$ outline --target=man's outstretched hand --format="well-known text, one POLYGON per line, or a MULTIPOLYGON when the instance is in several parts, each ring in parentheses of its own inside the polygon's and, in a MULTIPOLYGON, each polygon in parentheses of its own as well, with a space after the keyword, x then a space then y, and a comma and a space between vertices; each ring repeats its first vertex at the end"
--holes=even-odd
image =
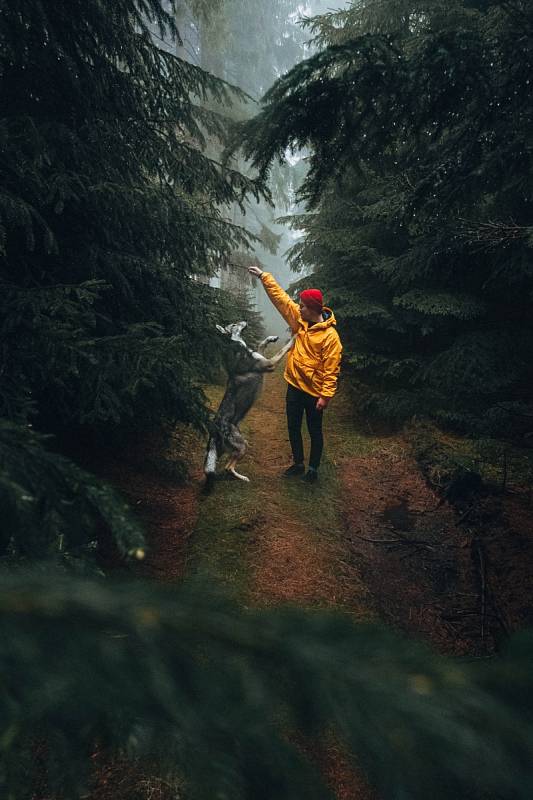
POLYGON ((260 277, 261 276, 263 271, 258 267, 256 266, 249 266, 248 269, 249 273, 256 276, 256 277, 260 277))

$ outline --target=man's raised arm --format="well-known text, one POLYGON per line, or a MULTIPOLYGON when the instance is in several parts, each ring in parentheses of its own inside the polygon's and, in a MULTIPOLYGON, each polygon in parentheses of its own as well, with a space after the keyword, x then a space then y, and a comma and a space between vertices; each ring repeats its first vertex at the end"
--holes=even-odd
POLYGON ((279 312, 291 328, 296 334, 300 327, 300 314, 299 305, 291 299, 287 293, 282 289, 270 273, 266 272, 255 266, 251 266, 247 269, 250 273, 260 278, 269 298, 279 312))

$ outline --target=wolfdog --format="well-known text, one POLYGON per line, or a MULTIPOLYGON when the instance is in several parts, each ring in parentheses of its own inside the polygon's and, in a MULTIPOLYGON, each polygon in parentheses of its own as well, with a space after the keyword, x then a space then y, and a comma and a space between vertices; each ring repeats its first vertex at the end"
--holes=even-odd
POLYGON ((205 491, 210 491, 214 482, 217 461, 226 450, 231 454, 225 469, 238 479, 248 482, 249 478, 237 472, 235 468, 246 452, 247 444, 239 428, 239 424, 255 402, 263 383, 264 373, 272 371, 294 344, 294 336, 273 358, 267 358, 262 352, 267 344, 278 340, 278 336, 269 336, 258 345, 257 351, 252 350, 242 338, 242 333, 247 324, 244 320, 224 327, 217 325, 217 330, 224 335, 230 337, 233 349, 233 361, 228 369, 228 381, 225 393, 213 421, 213 427, 207 448, 204 470, 206 476, 205 491))

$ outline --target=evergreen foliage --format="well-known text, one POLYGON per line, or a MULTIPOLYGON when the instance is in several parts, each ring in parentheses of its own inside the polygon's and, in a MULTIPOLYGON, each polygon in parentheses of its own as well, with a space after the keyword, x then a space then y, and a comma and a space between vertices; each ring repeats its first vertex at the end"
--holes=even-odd
POLYGON ((262 111, 240 131, 246 154, 264 176, 276 159, 285 159, 286 149, 310 148, 309 173, 300 193, 308 208, 292 224, 306 234, 291 255, 296 269, 313 268, 339 318, 339 327, 346 344, 346 366, 372 388, 371 407, 374 413, 394 413, 398 419, 425 412, 440 420, 453 418, 462 429, 482 435, 524 435, 533 406, 533 324, 530 312, 533 284, 530 230, 533 208, 531 145, 533 103, 530 83, 533 52, 533 9, 524 1, 480 3, 462 1, 366 0, 341 13, 324 15, 310 22, 316 43, 324 48, 280 79, 266 95, 262 111), (525 413, 521 428, 511 416, 525 413), (508 410, 506 422, 496 410, 508 410))
MULTIPOLYGON (((27 0, 21 3, 3 2, 0 7, 0 266, 0 415, 2 422, 3 496, 13 512, 6 537, 14 545, 29 524, 36 552, 54 550, 77 513, 88 524, 76 545, 85 548, 94 534, 93 512, 103 514, 118 536, 117 519, 125 513, 122 503, 83 475, 39 448, 45 440, 30 436, 28 422, 44 433, 74 431, 81 426, 105 433, 118 426, 140 428, 179 420, 200 425, 206 421, 204 398, 198 384, 205 376, 204 363, 217 363, 219 344, 215 328, 218 308, 227 305, 227 299, 205 291, 197 276, 210 276, 235 248, 247 245, 247 232, 228 220, 230 206, 258 193, 257 186, 238 172, 220 164, 207 152, 207 141, 226 142, 228 120, 209 110, 210 103, 227 106, 243 99, 243 92, 158 47, 151 32, 155 25, 162 37, 180 37, 175 22, 175 4, 151 0, 119 0, 64 3, 27 0), (21 462, 31 450, 33 457, 27 480, 21 476, 21 462), (51 516, 39 531, 36 508, 51 516), (33 498, 30 506, 20 506, 21 492, 33 498), (16 440, 22 444, 20 459, 16 455, 16 440), (79 503, 73 501, 80 485, 79 503)), ((136 550, 140 533, 129 522, 122 533, 125 551, 136 550)), ((197 0, 193 10, 205 20, 217 5, 197 0)))
POLYGON ((5 399, 13 415, 31 392, 38 415, 61 415, 61 420, 118 421, 130 417, 193 416, 198 413, 198 397, 190 390, 196 338, 203 334, 203 313, 191 275, 213 272, 223 255, 246 236, 223 218, 223 206, 242 199, 254 186, 241 175, 219 165, 200 152, 206 136, 225 137, 225 121, 201 106, 211 95, 228 104, 239 92, 157 47, 145 26, 149 17, 175 35, 173 17, 155 0, 146 3, 124 0, 109 7, 98 2, 64 6, 32 2, 3 8, 0 97, 8 114, 2 118, 2 310, 4 350, 2 366, 7 385, 16 384, 19 394, 5 399), (28 330, 34 340, 24 349, 28 330))
POLYGON ((293 610, 239 612, 221 598, 199 589, 124 584, 112 587, 106 583, 32 573, 5 578, 0 604, 0 657, 4 682, 0 699, 3 723, 0 744, 0 782, 5 796, 24 800, 31 773, 26 746, 37 730, 46 739, 50 786, 76 798, 86 785, 88 758, 96 743, 134 757, 158 757, 162 767, 184 776, 187 798, 325 798, 330 796, 303 755, 290 742, 292 731, 319 740, 332 732, 354 753, 384 800, 402 798, 448 800, 466 797, 530 798, 533 785, 531 762, 531 659, 533 643, 529 634, 515 638, 506 654, 493 663, 453 663, 389 631, 355 624, 348 616, 293 610))
POLYGON ((77 571, 96 570, 96 553, 99 530, 105 520, 118 553, 124 557, 143 558, 145 542, 142 528, 126 504, 112 488, 100 482, 58 454, 50 452, 43 446, 42 437, 29 429, 5 420, 0 420, 0 506, 3 515, 0 533, 0 558, 4 564, 14 567, 33 561, 48 562, 52 560, 77 571))
MULTIPOLYGON (((75 799, 86 790, 90 757, 96 746, 130 757, 157 756, 163 768, 183 775, 190 798, 326 798, 327 791, 301 752, 289 743, 294 730, 321 739, 333 731, 356 755, 383 798, 531 797, 531 636, 516 640, 507 656, 489 665, 451 663, 408 641, 339 616, 293 610, 243 613, 201 589, 105 582, 64 575, 66 570, 95 569, 95 543, 105 522, 121 555, 143 557, 143 532, 120 496, 50 449, 47 434, 88 425, 93 432, 174 420, 205 424, 203 396, 197 384, 221 363, 215 325, 244 316, 249 300, 214 290, 197 277, 210 275, 250 240, 243 229, 227 220, 227 209, 258 195, 259 181, 252 181, 215 158, 227 139, 228 123, 220 109, 245 96, 223 81, 155 46, 149 26, 157 25, 162 38, 179 37, 172 4, 151 0, 4 1, 0 6, 0 473, 2 588, 0 599, 0 788, 9 800, 30 798, 35 736, 43 737, 50 790, 75 799), (35 572, 22 572, 20 564, 38 560, 35 572)), ((472 123, 460 125, 449 109, 478 78, 461 67, 456 81, 427 84, 439 102, 428 110, 423 67, 449 69, 472 48, 474 69, 498 53, 498 68, 529 35, 530 14, 521 3, 473 5, 366 1, 357 9, 313 23, 317 36, 336 43, 291 74, 269 93, 264 132, 252 121, 247 134, 265 150, 256 161, 264 177, 274 155, 293 142, 313 145, 312 167, 303 193, 311 207, 300 223, 310 234, 293 256, 300 266, 316 263, 344 322, 353 368, 379 386, 387 402, 416 403, 422 378, 430 388, 421 395, 436 414, 458 380, 467 385, 459 409, 480 410, 480 396, 520 415, 528 406, 529 321, 522 313, 528 290, 530 233, 529 219, 519 193, 527 190, 527 158, 517 165, 520 136, 525 140, 529 101, 521 94, 490 133, 483 100, 472 108, 485 126, 469 149, 472 123), (505 144, 513 168, 500 169, 495 146, 512 125, 518 126, 505 144), (431 201, 437 142, 445 158, 437 202, 431 201), (503 236, 479 254, 491 217, 503 236), (504 305, 513 312, 507 337, 499 335, 504 305), (401 89, 413 72, 418 77, 407 103, 401 89), (350 93, 360 77, 364 115, 350 93), (447 12, 460 21, 466 38, 457 40, 447 12), (380 127, 389 112, 399 135, 380 127), (471 182, 483 190, 478 210, 471 182), (456 175, 465 173, 459 194, 453 190, 456 175), (456 227, 459 213, 468 221, 463 234, 456 227)), ((205 21, 221 3, 191 0, 192 11, 205 21)), ((503 68, 483 76, 504 97, 503 68)), ((512 76, 521 93, 527 74, 517 67, 512 76)), ((259 335, 260 318, 252 316, 252 334, 259 335)))

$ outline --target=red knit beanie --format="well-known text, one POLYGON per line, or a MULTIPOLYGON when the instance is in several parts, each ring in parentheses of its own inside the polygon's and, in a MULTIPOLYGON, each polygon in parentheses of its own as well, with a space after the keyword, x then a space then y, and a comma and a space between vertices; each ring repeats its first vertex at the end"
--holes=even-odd
POLYGON ((300 298, 303 303, 309 308, 318 313, 322 312, 323 306, 323 296, 321 291, 317 289, 309 289, 303 290, 300 294, 300 298))

